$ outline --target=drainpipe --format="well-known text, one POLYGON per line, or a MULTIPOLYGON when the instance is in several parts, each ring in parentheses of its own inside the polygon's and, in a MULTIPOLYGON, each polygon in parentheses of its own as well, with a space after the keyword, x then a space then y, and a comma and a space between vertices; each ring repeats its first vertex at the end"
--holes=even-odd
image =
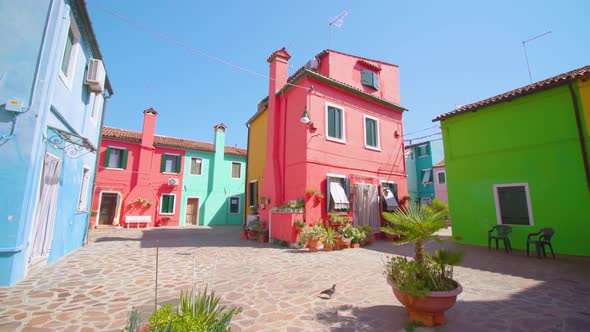
MULTIPOLYGON (((112 96, 114 94, 110 94, 104 98, 103 103, 103 107, 101 116, 100 129, 98 137, 97 146, 95 166, 94 170, 92 187, 90 199, 90 215, 92 212, 92 203, 94 202, 96 185, 96 178, 99 166, 99 157, 100 147, 102 139, 102 132, 104 124, 105 114, 108 101, 112 96)), ((86 223, 86 230, 83 245, 87 245, 88 243, 89 224, 91 215, 86 223)), ((99 218, 99 210, 96 217, 99 218)), ((100 205, 96 208, 100 210, 100 205)), ((120 203, 123 204, 123 202, 120 203)))
POLYGON ((581 117, 576 94, 571 81, 568 85, 572 100, 574 110, 576 119, 577 130, 580 143, 581 152, 583 161, 587 187, 590 193, 590 168, 587 155, 587 148, 586 148, 584 136, 582 124, 581 117))
MULTIPOLYGON (((248 127, 247 146, 246 167, 245 178, 246 176, 245 187, 245 193, 246 193, 245 197, 249 197, 248 192, 249 185, 248 178, 248 169, 249 161, 250 141, 250 126, 247 122, 246 125, 247 129, 248 127)), ((244 210, 243 225, 246 225, 247 221, 247 217, 246 208, 244 210)), ((249 202, 245 202, 244 207, 245 207, 247 203, 249 207, 249 202)), ((252 194, 251 192, 250 195, 252 194)), ((257 201, 256 204, 257 206, 257 201)))

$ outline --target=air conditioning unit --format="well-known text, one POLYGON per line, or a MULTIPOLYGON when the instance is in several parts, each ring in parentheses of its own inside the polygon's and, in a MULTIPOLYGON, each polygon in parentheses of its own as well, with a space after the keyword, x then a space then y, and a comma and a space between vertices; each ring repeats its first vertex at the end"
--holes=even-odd
POLYGON ((309 70, 316 71, 318 70, 320 64, 320 60, 316 57, 314 57, 306 63, 304 67, 309 70))
POLYGON ((93 93, 102 93, 104 90, 104 86, 106 75, 105 69, 102 61, 98 59, 90 59, 89 61, 85 79, 85 83, 93 93))
POLYGON ((175 186, 179 184, 179 179, 175 178, 169 178, 168 181, 168 185, 173 186, 175 186))

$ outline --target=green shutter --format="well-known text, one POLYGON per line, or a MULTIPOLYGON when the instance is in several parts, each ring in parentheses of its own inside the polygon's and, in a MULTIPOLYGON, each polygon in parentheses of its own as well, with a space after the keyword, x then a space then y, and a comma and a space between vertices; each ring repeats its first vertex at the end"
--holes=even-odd
POLYGON ((375 132, 375 121, 371 119, 366 118, 365 121, 366 140, 366 144, 369 146, 375 147, 376 145, 375 132))
POLYGON ((110 146, 109 148, 108 146, 106 150, 105 157, 104 166, 107 167, 109 166, 109 162, 111 150, 110 146))
POLYGON ((426 146, 426 155, 431 155, 431 147, 429 142, 426 146))
POLYGON ((167 156, 166 154, 162 154, 161 161, 161 172, 165 172, 165 165, 167 156))
POLYGON ((395 184, 391 184, 392 189, 394 196, 397 202, 399 200, 398 197, 398 188, 397 184, 393 183, 395 184))
POLYGON ((373 85, 373 72, 372 72, 368 70, 361 70, 361 84, 363 85, 372 87, 373 85))
POLYGON ((126 170, 127 164, 128 155, 128 151, 127 149, 123 149, 122 152, 121 168, 126 170))
POLYGON ((335 111, 335 135, 338 139, 342 139, 342 117, 343 115, 341 110, 337 109, 335 111))
POLYGON ((528 210, 525 187, 523 186, 514 186, 512 187, 500 187, 497 189, 499 198, 501 218, 503 224, 525 225, 529 225, 528 210))
POLYGON ((330 184, 331 178, 327 176, 326 181, 327 186, 326 193, 326 206, 327 208, 326 213, 329 213, 330 211, 330 203, 331 199, 330 184))
POLYGON ((349 208, 348 210, 350 211, 351 204, 350 195, 350 180, 347 178, 345 178, 344 181, 344 188, 346 195, 347 198, 349 202, 349 208))
POLYGON ((160 212, 162 213, 166 213, 167 209, 168 202, 167 201, 167 197, 168 196, 164 195, 162 197, 161 195, 161 200, 160 204, 161 204, 160 212))
POLYGON ((328 136, 333 137, 335 137, 335 119, 334 112, 335 114, 335 109, 331 107, 328 107, 328 136))
POLYGON ((175 196, 171 195, 169 195, 168 213, 172 213, 174 211, 174 207, 175 201, 174 202, 175 196))
POLYGON ((379 88, 379 83, 378 76, 375 72, 373 75, 373 83, 372 85, 374 89, 378 90, 379 88))
POLYGON ((181 156, 179 155, 177 156, 176 157, 176 168, 175 172, 178 173, 180 173, 181 167, 181 156))

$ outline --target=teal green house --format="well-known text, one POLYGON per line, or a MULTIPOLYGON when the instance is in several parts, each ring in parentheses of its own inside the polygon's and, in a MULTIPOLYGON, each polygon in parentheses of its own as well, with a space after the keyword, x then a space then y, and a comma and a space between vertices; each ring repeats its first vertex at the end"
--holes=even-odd
POLYGON ((238 225, 243 222, 245 207, 246 150, 225 146, 225 133, 226 127, 223 123, 214 127, 214 144, 200 143, 203 146, 187 145, 184 166, 182 196, 179 226, 199 225, 203 226, 224 225, 238 225))
POLYGON ((550 226, 555 232, 551 242, 556 253, 589 256, 588 231, 590 216, 590 65, 554 77, 465 106, 437 117, 432 121, 440 121, 443 137, 449 205, 453 223, 453 234, 462 238, 461 242, 476 245, 487 245, 487 231, 493 226, 499 224, 511 226, 513 230, 509 238, 514 249, 526 249, 528 234, 550 226))

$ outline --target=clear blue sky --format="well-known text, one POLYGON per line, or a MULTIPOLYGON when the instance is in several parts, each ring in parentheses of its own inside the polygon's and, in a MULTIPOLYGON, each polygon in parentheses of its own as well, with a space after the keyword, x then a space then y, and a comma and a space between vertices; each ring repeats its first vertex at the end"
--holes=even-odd
MULTIPOLYGON (((321 50, 328 48, 328 21, 346 9, 350 11, 341 29, 333 28, 331 49, 396 64, 400 66, 401 103, 411 111, 404 114, 404 132, 409 133, 433 126, 431 119, 454 108, 456 104, 468 104, 530 83, 521 41, 549 31, 553 33, 526 44, 533 82, 590 64, 590 0, 540 1, 497 0, 493 1, 307 1, 200 1, 90 0, 88 7, 115 93, 108 106, 105 125, 140 131, 142 124, 142 110, 153 106, 159 113, 156 130, 158 134, 211 142, 213 138, 213 125, 222 122, 228 126, 226 144, 245 147, 247 142, 246 122, 268 90, 268 80, 238 70, 195 54, 137 28, 98 9, 93 4, 104 7, 191 47, 268 76, 267 57, 275 50, 285 46, 291 54, 292 73, 321 50)), ((435 132, 431 130, 407 136, 413 138, 435 132)))

